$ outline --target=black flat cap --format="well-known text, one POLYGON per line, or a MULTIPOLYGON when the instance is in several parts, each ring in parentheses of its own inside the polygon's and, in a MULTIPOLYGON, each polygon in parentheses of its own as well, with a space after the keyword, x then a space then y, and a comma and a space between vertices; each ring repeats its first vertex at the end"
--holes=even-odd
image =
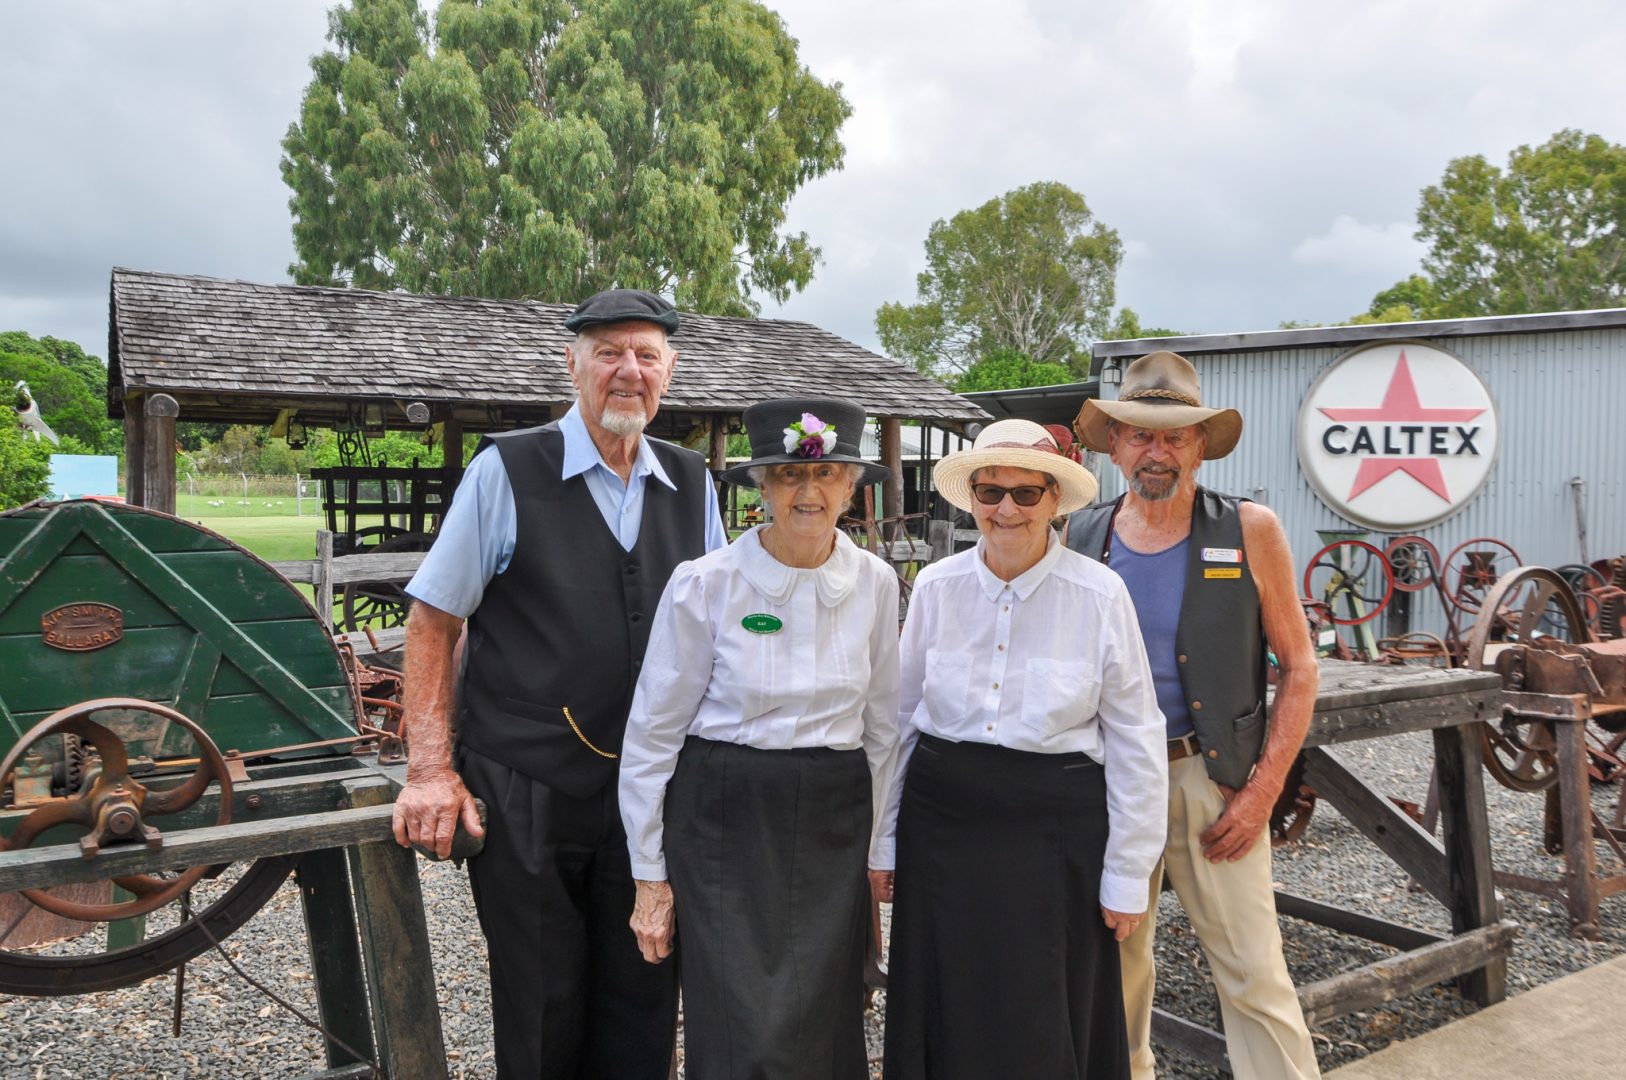
POLYGON ((632 321, 648 322, 661 326, 668 335, 674 335, 679 329, 679 316, 674 306, 660 296, 644 290, 614 289, 600 292, 581 302, 565 321, 564 326, 573 333, 589 327, 632 321))

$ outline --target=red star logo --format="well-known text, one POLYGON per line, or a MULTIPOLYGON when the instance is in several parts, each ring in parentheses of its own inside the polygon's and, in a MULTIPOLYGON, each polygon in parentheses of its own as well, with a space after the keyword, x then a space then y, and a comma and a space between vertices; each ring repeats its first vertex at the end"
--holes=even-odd
MULTIPOLYGON (((1328 418, 1339 421, 1414 422, 1467 422, 1485 412, 1484 408, 1426 408, 1420 403, 1404 350, 1402 350, 1380 406, 1373 408, 1318 408, 1328 418)), ((1404 472, 1449 504, 1450 498, 1438 458, 1366 458, 1362 460, 1347 500, 1351 500, 1393 472, 1404 472)))

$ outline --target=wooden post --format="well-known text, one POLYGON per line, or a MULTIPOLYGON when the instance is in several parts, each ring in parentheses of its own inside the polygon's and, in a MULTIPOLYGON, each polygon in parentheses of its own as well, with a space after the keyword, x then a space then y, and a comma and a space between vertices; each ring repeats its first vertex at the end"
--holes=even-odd
MULTIPOLYGON (((1495 889, 1487 823, 1480 736, 1475 723, 1435 729, 1433 733, 1436 768, 1439 781, 1442 825, 1452 898, 1450 904, 1453 932, 1458 934, 1499 922, 1501 912, 1495 889)), ((1463 973, 1458 984, 1464 996, 1483 1006, 1503 1000, 1506 992, 1506 959, 1504 954, 1491 959, 1483 969, 1463 973)))
POLYGON ((460 469, 464 466, 463 451, 463 425, 461 420, 449 415, 443 422, 442 438, 443 446, 443 467, 450 469, 460 469))
MULTIPOLYGON (((384 1073, 393 1080, 446 1080, 447 1062, 416 855, 389 840, 349 847, 349 857, 377 1046, 384 1073)), ((365 782, 347 784, 353 806, 378 806, 390 801, 390 785, 365 782)))
POLYGON ((710 443, 709 466, 714 475, 727 467, 727 416, 715 413, 710 420, 710 443))
POLYGON ((553 403, 549 405, 550 419, 557 420, 563 417, 570 409, 574 402, 565 402, 561 403, 553 403))
POLYGON ((927 522, 927 538, 931 551, 931 561, 936 562, 948 557, 954 551, 953 522, 933 519, 927 522))
POLYGON ((304 853, 295 866, 315 981, 320 1019, 325 1029, 338 1038, 326 1041, 326 1061, 331 1068, 369 1060, 374 1050, 366 1005, 367 992, 344 852, 336 847, 304 853))
POLYGON ((144 402, 145 430, 143 436, 143 484, 144 506, 171 514, 176 511, 176 468, 175 435, 178 404, 172 396, 160 393, 148 396, 144 402))
POLYGON ((142 394, 128 394, 125 399, 124 434, 126 488, 125 493, 126 500, 130 505, 144 506, 145 453, 144 449, 145 420, 143 411, 144 399, 142 394))
MULTIPOLYGON (((897 518, 905 512, 901 444, 901 425, 899 419, 892 417, 885 417, 880 420, 880 447, 882 464, 891 470, 891 474, 883 483, 883 516, 897 518)), ((889 531, 883 531, 883 539, 896 539, 902 528, 901 523, 889 531)))

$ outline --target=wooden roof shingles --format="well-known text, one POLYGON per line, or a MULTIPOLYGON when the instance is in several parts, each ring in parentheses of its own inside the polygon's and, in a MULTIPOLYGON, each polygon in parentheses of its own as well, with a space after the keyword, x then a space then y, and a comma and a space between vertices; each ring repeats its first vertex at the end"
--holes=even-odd
MULTIPOLYGON (((539 406, 573 399, 562 353, 571 336, 562 325, 572 305, 269 284, 114 268, 110 285, 110 396, 121 401, 126 389, 161 390, 174 394, 414 400, 539 406)), ((807 323, 685 314, 675 343, 681 357, 662 407, 679 411, 736 412, 751 401, 780 396, 833 395, 860 401, 872 415, 957 422, 989 419, 979 407, 912 369, 807 323)))

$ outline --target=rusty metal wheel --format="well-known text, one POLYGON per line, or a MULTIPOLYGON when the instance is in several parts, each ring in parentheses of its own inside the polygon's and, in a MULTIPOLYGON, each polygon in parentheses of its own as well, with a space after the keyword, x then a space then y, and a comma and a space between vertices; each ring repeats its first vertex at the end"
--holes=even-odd
POLYGON ((1422 591, 1433 583, 1441 565, 1439 554, 1434 545, 1425 538, 1417 536, 1402 536, 1394 539, 1385 547, 1385 554, 1393 573, 1395 589, 1406 592, 1422 591))
POLYGON ((1440 578, 1445 587, 1444 594, 1449 603, 1463 611, 1475 614, 1481 610, 1484 600, 1502 576, 1518 568, 1523 562, 1513 546, 1494 538, 1481 537, 1467 540, 1452 550, 1445 560, 1440 578))
MULTIPOLYGON (((1562 575, 1542 567, 1519 567, 1500 575, 1483 596, 1479 613, 1466 641, 1463 666, 1479 670, 1494 670, 1499 646, 1525 644, 1544 637, 1579 643, 1590 639, 1583 610, 1562 575)), ((1543 792, 1558 782, 1554 752, 1555 738, 1551 722, 1505 713, 1501 719, 1482 723, 1481 734, 1486 768, 1504 787, 1525 792, 1543 792)))
MULTIPOLYGON (((43 833, 59 826, 79 826, 87 831, 79 842, 85 857, 92 859, 103 843, 131 842, 161 847, 161 835, 147 823, 149 819, 173 813, 193 805, 212 781, 220 785, 220 807, 215 825, 230 823, 232 785, 223 757, 211 738, 194 722, 173 708, 133 698, 102 698, 67 707, 46 717, 21 737, 0 766, 0 778, 10 775, 27 750, 42 739, 57 735, 71 735, 92 746, 99 755, 99 765, 92 768, 88 786, 64 800, 45 803, 22 820, 8 838, 0 839, 0 852, 25 849, 43 833), (199 766, 180 785, 153 791, 130 775, 128 757, 122 740, 109 729, 88 719, 92 714, 114 710, 151 712, 187 730, 199 751, 199 766)), ((190 867, 171 878, 137 873, 111 879, 136 898, 122 903, 90 904, 67 900, 38 889, 19 890, 32 904, 62 917, 89 922, 118 920, 145 914, 176 899, 206 874, 208 866, 190 867)))
MULTIPOLYGON (((223 793, 217 825, 230 822, 231 782, 218 748, 202 729, 172 708, 141 700, 114 698, 88 702, 57 711, 26 733, 0 766, 0 777, 7 776, 29 747, 45 737, 64 736, 70 747, 87 747, 95 753, 80 752, 85 784, 71 788, 66 798, 50 801, 24 818, 0 850, 20 850, 59 825, 105 832, 109 817, 117 816, 127 824, 125 835, 141 832, 136 842, 147 842, 146 819, 174 813, 196 802, 211 781, 218 779, 223 793), (189 731, 199 749, 199 766, 177 786, 154 790, 129 776, 127 751, 115 733, 88 718, 96 712, 130 710, 155 713, 189 731)), ((209 949, 239 927, 268 902, 294 867, 292 856, 254 861, 230 884, 220 877, 226 867, 191 867, 173 876, 127 875, 112 879, 137 899, 115 904, 76 904, 33 889, 20 892, 34 904, 63 917, 83 921, 108 921, 153 912, 202 883, 215 895, 170 928, 136 944, 116 950, 55 955, 35 947, 24 951, 0 950, 0 993, 34 996, 74 995, 128 986, 163 973, 209 949)))

